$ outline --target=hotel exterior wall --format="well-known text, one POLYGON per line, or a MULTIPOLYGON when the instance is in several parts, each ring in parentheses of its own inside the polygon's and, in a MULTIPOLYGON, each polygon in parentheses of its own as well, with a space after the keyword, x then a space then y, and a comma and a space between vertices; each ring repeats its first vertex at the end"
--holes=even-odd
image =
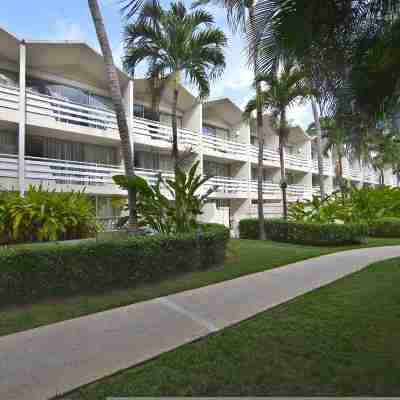
MULTIPOLYGON (((180 150, 191 148, 194 154, 193 161, 200 161, 199 173, 204 173, 203 159, 210 158, 234 164, 231 179, 215 178, 211 184, 218 184, 223 188, 212 196, 218 199, 226 199, 231 201, 230 214, 231 222, 234 226, 240 218, 255 214, 256 206, 252 201, 257 199, 256 184, 252 181, 251 168, 257 164, 257 147, 251 145, 249 126, 241 121, 241 111, 233 107, 228 100, 215 103, 219 110, 226 108, 234 118, 235 123, 229 124, 211 112, 213 105, 208 105, 209 117, 204 112, 204 106, 185 91, 184 96, 188 103, 181 104, 178 113, 182 119, 183 127, 179 132, 180 150), (228 129, 236 133, 235 140, 214 139, 203 135, 203 126, 207 123, 228 129)), ((77 141, 81 140, 92 143, 108 143, 116 146, 120 141, 114 113, 96 110, 70 102, 48 97, 27 91, 26 125, 28 135, 31 128, 37 133, 77 141), (69 123, 76 117, 75 123, 69 123)), ((169 138, 172 129, 152 121, 133 118, 133 107, 135 103, 150 105, 150 96, 142 93, 135 99, 135 83, 126 78, 122 87, 124 102, 131 131, 132 146, 142 146, 157 150, 169 150, 171 145, 169 138)), ((311 140, 304 136, 304 140, 297 138, 293 142, 289 136, 289 143, 302 151, 286 155, 287 171, 301 172, 301 179, 288 190, 290 201, 307 198, 317 191, 312 183, 312 175, 317 173, 315 163, 311 158, 311 140)), ((280 207, 279 168, 278 137, 273 131, 266 116, 265 121, 265 142, 264 165, 274 171, 273 184, 266 183, 264 197, 267 202, 264 207, 269 215, 280 207)), ((70 74, 64 76, 58 71, 51 71, 50 67, 44 71, 28 66, 27 74, 38 78, 75 86, 102 95, 107 95, 103 85, 96 86, 93 79, 85 81, 84 73, 76 80, 72 79, 70 74)), ((21 125, 20 111, 20 94, 18 89, 0 86, 0 121, 9 122, 21 125)), ((67 190, 84 187, 81 185, 57 183, 54 177, 57 172, 49 167, 51 160, 39 160, 41 171, 34 170, 30 159, 26 173, 26 184, 42 182, 59 190, 67 190), (28 175, 35 174, 34 180, 28 175)), ((88 193, 120 195, 121 191, 110 182, 111 172, 104 172, 99 165, 96 173, 102 185, 89 184, 86 189, 88 193)), ((8 188, 15 187, 18 182, 17 176, 0 176, 0 185, 8 188)), ((65 181, 73 179, 79 169, 90 171, 89 165, 74 169, 68 166, 65 181)), ((326 174, 327 191, 332 190, 334 169, 330 167, 326 174)), ((171 112, 171 102, 163 100, 160 105, 160 111, 171 112)), ((137 171, 151 181, 158 171, 137 171)), ((370 172, 364 175, 366 182, 377 183, 374 174, 370 172)), ((0 67, 18 70, 17 64, 0 62, 0 67)), ((362 178, 354 173, 354 168, 348 167, 348 176, 357 181, 362 178)), ((389 184, 397 184, 390 172, 386 172, 385 180, 389 184)), ((326 163, 332 163, 329 158, 326 163)))

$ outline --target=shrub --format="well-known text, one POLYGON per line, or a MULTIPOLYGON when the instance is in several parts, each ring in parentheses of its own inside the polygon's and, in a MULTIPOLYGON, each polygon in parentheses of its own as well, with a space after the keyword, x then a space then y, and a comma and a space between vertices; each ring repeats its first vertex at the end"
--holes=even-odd
POLYGON ((0 192, 0 243, 16 243, 55 240, 61 240, 85 238, 94 234, 96 230, 95 209, 93 203, 87 195, 82 192, 58 192, 45 190, 41 187, 36 188, 30 187, 23 198, 18 192, 0 192))
MULTIPOLYGON (((368 227, 364 224, 327 224, 305 223, 299 223, 278 219, 265 220, 265 225, 266 235, 268 239, 284 242, 311 245, 338 245, 364 243, 368 235, 368 227)), ((239 226, 241 238, 254 239, 258 238, 258 230, 257 219, 247 219, 240 222, 239 226)))
POLYGON ((122 240, 98 242, 89 241, 74 245, 57 243, 18 246, 0 251, 0 305, 27 302, 46 297, 69 295, 82 292, 104 290, 113 288, 134 286, 140 283, 157 281, 168 275, 203 269, 221 264, 224 260, 226 244, 229 237, 228 228, 216 225, 208 225, 194 233, 171 236, 160 235, 154 236, 137 236, 122 240))
POLYGON ((400 218, 390 218, 382 218, 377 220, 370 223, 369 228, 370 236, 374 237, 391 238, 400 238, 400 218))
POLYGON ((393 188, 385 186, 374 188, 362 188, 364 189, 350 188, 346 189, 344 193, 336 192, 321 201, 318 197, 314 196, 312 201, 307 200, 303 202, 292 203, 289 208, 289 213, 290 219, 299 222, 332 223, 339 221, 345 223, 353 223, 364 222, 369 224, 381 218, 389 217, 400 218, 400 188, 393 188))

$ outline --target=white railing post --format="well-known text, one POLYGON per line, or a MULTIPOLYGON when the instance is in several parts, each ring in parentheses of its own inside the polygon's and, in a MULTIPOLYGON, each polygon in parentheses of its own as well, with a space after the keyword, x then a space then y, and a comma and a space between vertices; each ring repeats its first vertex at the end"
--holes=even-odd
POLYGON ((25 192, 25 147, 26 125, 26 45, 24 41, 21 41, 20 46, 19 57, 20 61, 19 72, 19 123, 18 150, 18 172, 19 190, 22 196, 25 192))

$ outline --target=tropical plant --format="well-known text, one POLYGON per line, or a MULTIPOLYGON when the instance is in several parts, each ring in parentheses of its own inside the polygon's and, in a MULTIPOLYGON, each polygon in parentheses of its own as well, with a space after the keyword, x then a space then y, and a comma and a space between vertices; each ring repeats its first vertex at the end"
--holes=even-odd
POLYGON ((140 225, 150 227, 157 232, 165 234, 182 233, 186 233, 195 230, 199 225, 198 218, 202 213, 202 209, 207 199, 214 189, 212 188, 202 195, 198 193, 202 186, 210 177, 203 178, 197 171, 200 162, 195 162, 186 175, 178 166, 175 180, 165 179, 159 174, 156 185, 151 187, 146 180, 137 176, 133 178, 129 178, 123 175, 118 175, 113 177, 114 181, 122 188, 125 189, 130 186, 134 188, 138 194, 138 212, 140 225), (167 191, 170 196, 165 195, 167 191))
POLYGON ((42 187, 34 187, 30 186, 23 196, 16 192, 0 192, 0 242, 5 243, 13 243, 84 238, 94 234, 97 230, 94 204, 84 192, 59 192, 46 190, 42 187))
POLYGON ((149 61, 149 77, 162 76, 173 84, 172 127, 173 134, 172 153, 175 173, 178 174, 180 161, 179 157, 177 127, 177 113, 180 85, 183 76, 192 84, 198 87, 200 99, 208 96, 210 91, 209 82, 219 77, 225 68, 225 61, 223 49, 227 42, 225 35, 221 29, 213 27, 214 19, 210 13, 202 10, 188 11, 182 2, 172 3, 170 9, 164 10, 157 1, 146 3, 141 14, 145 16, 130 24, 125 27, 125 48, 124 67, 131 75, 139 63, 145 60, 149 61))
POLYGON ((380 186, 376 188, 360 188, 348 187, 343 195, 342 191, 334 193, 323 201, 315 197, 311 200, 295 203, 291 205, 289 214, 291 220, 297 221, 321 223, 331 223, 335 222, 348 223, 356 223, 363 222, 370 224, 382 218, 400 218, 400 189, 384 186, 380 186))
MULTIPOLYGON (((292 64, 288 63, 283 66, 281 73, 277 76, 275 73, 261 74, 257 76, 256 82, 262 82, 269 88, 261 94, 263 110, 272 112, 272 116, 277 125, 277 131, 279 138, 279 147, 283 209, 283 215, 286 220, 288 214, 287 201, 287 180, 285 162, 285 148, 290 130, 288 125, 286 113, 289 108, 311 96, 312 92, 306 85, 304 73, 292 64)), ((248 102, 244 112, 248 117, 257 108, 257 97, 248 102)))
MULTIPOLYGON (((114 64, 112 52, 103 20, 99 5, 97 0, 88 0, 89 7, 99 43, 101 48, 106 68, 109 90, 111 98, 116 114, 119 134, 121 141, 121 147, 125 171, 126 176, 135 177, 134 168, 134 160, 130 137, 128 124, 122 98, 120 83, 117 70, 114 64)), ((136 206, 136 194, 133 189, 128 188, 128 201, 129 223, 130 229, 135 230, 137 225, 136 206)))

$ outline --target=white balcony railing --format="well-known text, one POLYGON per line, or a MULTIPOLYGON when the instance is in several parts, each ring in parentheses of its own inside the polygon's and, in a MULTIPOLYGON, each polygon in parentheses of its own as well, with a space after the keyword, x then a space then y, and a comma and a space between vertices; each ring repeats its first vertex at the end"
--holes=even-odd
MULTIPOLYGON (((112 177, 119 174, 124 174, 124 169, 120 166, 115 166, 91 163, 79 162, 45 158, 31 157, 27 156, 25 159, 25 178, 34 183, 47 182, 53 182, 57 184, 75 185, 91 187, 94 186, 113 186, 114 184, 112 177)), ((0 177, 18 178, 18 156, 11 154, 0 154, 0 177)), ((135 173, 148 181, 150 185, 155 185, 160 171, 164 178, 173 178, 173 171, 161 171, 146 169, 136 168, 135 173)))
POLYGON ((286 167, 296 169, 307 170, 311 169, 312 165, 312 161, 303 155, 301 154, 286 154, 285 157, 286 167))
MULTIPOLYGON (((291 168, 295 169, 308 170, 311 168, 311 160, 307 159, 308 158, 301 154, 291 154, 285 153, 285 164, 286 168, 291 168)), ((279 166, 280 164, 279 150, 277 148, 275 149, 269 146, 264 146, 263 159, 266 163, 272 164, 275 166, 279 166)), ((258 159, 258 147, 251 145, 250 150, 250 154, 253 158, 258 159)))
POLYGON ((221 155, 227 155, 242 158, 247 158, 247 154, 248 148, 246 144, 241 143, 229 140, 225 140, 220 138, 211 136, 203 135, 202 137, 203 149, 205 153, 218 153, 221 155))
POLYGON ((19 108, 19 88, 10 86, 0 85, 0 108, 2 108, 14 110, 18 110, 19 108))
POLYGON ((357 180, 357 181, 361 180, 361 170, 360 168, 347 165, 344 165, 343 168, 343 176, 348 179, 353 180, 357 180))
POLYGON ((58 123, 75 126, 79 126, 107 130, 118 131, 117 122, 115 112, 75 103, 65 99, 60 99, 36 93, 31 91, 27 91, 27 113, 35 116, 43 118, 43 123, 47 120, 58 123))
MULTIPOLYGON (((172 143, 172 128, 169 126, 161 124, 158 122, 140 118, 134 118, 132 127, 135 140, 140 141, 140 137, 150 141, 154 144, 154 142, 164 143, 170 146, 172 143)), ((199 135, 189 130, 183 129, 178 129, 178 147, 191 147, 194 151, 199 144, 199 135)))
MULTIPOLYGON (((323 160, 323 171, 324 175, 332 175, 333 171, 333 169, 332 164, 330 159, 324 157, 323 160)), ((312 168, 313 173, 318 173, 318 161, 317 159, 313 159, 312 161, 313 165, 313 170, 312 168)))
MULTIPOLYGON (((278 166, 280 162, 278 150, 264 145, 263 160, 278 166)), ((250 149, 250 154, 253 158, 258 159, 258 147, 251 144, 250 149)))
POLYGON ((205 188, 207 189, 211 187, 216 187, 215 193, 233 194, 240 194, 247 195, 248 189, 248 181, 243 179, 237 179, 228 177, 216 176, 213 177, 205 183, 205 188))
MULTIPOLYGON (((312 194, 311 189, 303 185, 288 185, 287 189, 287 193, 289 197, 308 197, 312 194)), ((266 181, 263 184, 263 193, 269 196, 276 198, 280 198, 281 194, 281 189, 279 184, 266 181)), ((251 192, 257 192, 258 188, 258 184, 256 180, 252 180, 251 183, 251 192)))
MULTIPOLYGON (((121 167, 91 163, 78 162, 46 158, 30 157, 25 158, 25 177, 29 180, 40 182, 53 182, 59 184, 65 184, 85 186, 104 186, 113 184, 112 175, 120 174, 124 173, 121 167)), ((0 177, 18 178, 18 156, 9 154, 0 154, 0 177)))

